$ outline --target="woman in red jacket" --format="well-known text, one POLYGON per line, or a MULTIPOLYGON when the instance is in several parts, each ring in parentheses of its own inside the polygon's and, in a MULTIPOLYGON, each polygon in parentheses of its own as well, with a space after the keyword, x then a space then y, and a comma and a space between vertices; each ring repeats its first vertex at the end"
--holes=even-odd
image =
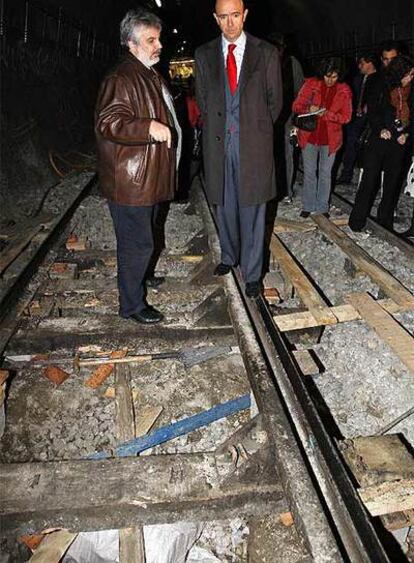
POLYGON ((331 187, 331 172, 337 151, 341 147, 343 138, 342 127, 351 120, 352 112, 352 93, 349 86, 339 81, 341 70, 341 60, 337 58, 330 58, 322 61, 317 76, 306 80, 293 104, 293 111, 298 114, 320 111, 317 117, 316 129, 312 131, 298 130, 298 141, 302 151, 304 167, 304 182, 302 194, 302 208, 301 217, 307 217, 312 213, 320 213, 329 216, 329 199, 331 187))

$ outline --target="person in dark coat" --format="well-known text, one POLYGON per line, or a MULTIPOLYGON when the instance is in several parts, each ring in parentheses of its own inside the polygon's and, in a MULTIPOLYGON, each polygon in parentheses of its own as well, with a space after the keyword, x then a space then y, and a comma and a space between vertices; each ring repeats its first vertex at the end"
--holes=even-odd
POLYGON ((356 232, 364 230, 366 222, 381 184, 381 172, 383 172, 382 195, 377 212, 377 222, 388 230, 393 230, 394 211, 397 205, 401 187, 405 156, 409 145, 410 129, 410 93, 414 72, 412 61, 404 56, 400 55, 392 60, 384 72, 384 77, 380 76, 370 83, 366 98, 367 108, 367 118, 370 129, 370 135, 364 148, 363 163, 363 173, 349 220, 349 227, 356 232))
POLYGON ((161 22, 157 16, 143 9, 127 12, 121 23, 121 43, 129 49, 129 53, 105 78, 99 92, 96 108, 95 126, 98 154, 98 168, 101 190, 107 199, 114 226, 117 242, 118 279, 120 315, 140 323, 155 323, 163 320, 163 315, 145 302, 145 285, 159 285, 161 278, 154 278, 150 270, 154 249, 154 226, 159 203, 173 199, 175 190, 177 159, 180 143, 173 140, 181 136, 170 92, 162 77, 151 67, 159 61, 162 46, 160 42, 161 22))
POLYGON ((266 203, 276 196, 275 171, 273 153, 273 125, 278 116, 282 106, 281 71, 278 51, 275 47, 244 32, 243 28, 247 13, 242 0, 217 0, 214 16, 222 32, 221 36, 197 49, 196 54, 196 96, 202 114, 203 130, 203 152, 207 194, 210 203, 215 206, 221 249, 221 263, 216 267, 215 275, 226 275, 232 267, 239 265, 246 285, 246 295, 251 298, 260 295, 264 248, 265 220, 266 203))

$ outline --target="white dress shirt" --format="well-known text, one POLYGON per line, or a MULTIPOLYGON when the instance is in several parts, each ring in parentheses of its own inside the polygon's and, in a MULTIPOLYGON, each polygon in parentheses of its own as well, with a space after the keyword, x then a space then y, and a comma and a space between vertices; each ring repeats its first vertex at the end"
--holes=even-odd
MULTIPOLYGON (((236 45, 236 47, 233 52, 235 57, 237 69, 237 82, 239 82, 240 75, 246 44, 246 35, 243 31, 236 41, 232 43, 236 45)), ((224 60, 224 64, 226 68, 228 52, 228 47, 231 43, 222 35, 222 45, 224 60)))

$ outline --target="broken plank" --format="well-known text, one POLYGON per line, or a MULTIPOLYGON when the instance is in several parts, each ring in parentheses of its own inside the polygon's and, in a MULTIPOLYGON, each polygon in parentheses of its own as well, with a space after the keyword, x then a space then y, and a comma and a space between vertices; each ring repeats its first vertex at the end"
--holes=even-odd
POLYGON ((381 520, 383 524, 387 530, 393 531, 414 526, 414 509, 412 510, 404 511, 388 514, 381 516, 381 520))
POLYGON ((180 454, 137 457, 96 461, 80 461, 8 464, 0 465, 0 476, 3 486, 0 502, 1 525, 4 532, 24 534, 51 527, 64 527, 74 532, 105 529, 133 527, 140 524, 147 524, 238 517, 245 515, 280 513, 288 510, 281 485, 275 479, 253 484, 233 478, 225 489, 220 484, 235 471, 231 461, 218 463, 215 454, 197 454, 180 454))
MULTIPOLYGON (((298 312, 286 314, 276 315, 273 318, 275 323, 282 332, 305 329, 320 326, 313 315, 308 311, 304 311, 302 312, 298 312)), ((361 317, 357 310, 350 304, 335 306, 330 308, 332 311, 339 323, 352 321, 361 320, 361 317)), ((398 313, 411 308, 412 307, 402 307, 394 302, 392 299, 377 300, 383 309, 392 314, 398 313)))
POLYGON ((414 374, 414 339, 409 332, 405 330, 402 326, 369 295, 365 294, 354 293, 347 296, 347 299, 359 313, 361 317, 377 334, 398 356, 404 365, 414 374))
POLYGON ((397 303, 403 306, 407 306, 414 307, 414 295, 398 280, 394 276, 357 244, 345 233, 325 217, 322 215, 312 215, 312 219, 318 226, 323 233, 333 242, 338 245, 343 252, 349 257, 356 267, 365 272, 372 280, 376 284, 390 297, 397 303))
POLYGON ((336 324, 337 320, 334 314, 332 313, 328 304, 321 296, 316 288, 282 242, 279 237, 273 234, 270 245, 271 252, 278 262, 281 268, 290 279, 293 285, 297 291, 301 299, 319 324, 324 325, 336 324))
POLYGON ((379 516, 391 513, 414 509, 414 480, 402 480, 386 482, 380 484, 361 488, 358 492, 365 506, 372 516, 379 516))
POLYGON ((135 428, 135 435, 138 437, 147 434, 151 429, 161 414, 163 410, 163 406, 153 406, 147 405, 140 409, 139 409, 136 415, 135 428))
MULTIPOLYGON (((125 441, 135 437, 135 418, 133 401, 130 383, 130 367, 124 365, 115 367, 115 385, 116 393, 115 397, 117 436, 120 441, 125 441)), ((120 563, 145 563, 145 556, 143 530, 141 526, 134 528, 123 528, 119 532, 120 563)))

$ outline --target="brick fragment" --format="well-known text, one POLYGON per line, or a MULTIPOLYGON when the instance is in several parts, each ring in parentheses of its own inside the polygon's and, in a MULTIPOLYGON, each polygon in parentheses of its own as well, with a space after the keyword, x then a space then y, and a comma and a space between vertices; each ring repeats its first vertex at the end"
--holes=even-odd
POLYGON ((66 372, 60 368, 56 366, 50 365, 45 368, 43 374, 44 372, 45 377, 58 386, 62 384, 65 380, 69 378, 70 375, 66 372))

